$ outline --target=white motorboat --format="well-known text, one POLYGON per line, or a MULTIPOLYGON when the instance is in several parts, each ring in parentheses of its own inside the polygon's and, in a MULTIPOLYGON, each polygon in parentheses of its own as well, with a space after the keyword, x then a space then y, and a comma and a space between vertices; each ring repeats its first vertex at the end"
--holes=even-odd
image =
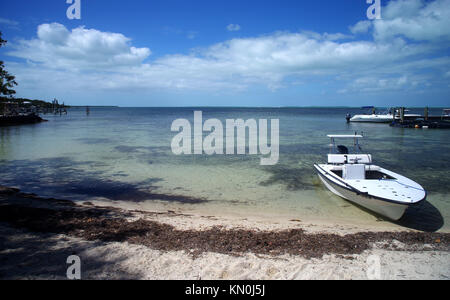
POLYGON ((373 164, 372 155, 360 153, 359 139, 364 137, 361 135, 328 135, 331 140, 331 152, 328 156, 328 162, 325 164, 316 164, 314 165, 321 180, 328 189, 335 194, 347 200, 367 209, 393 220, 398 220, 402 217, 409 206, 414 205, 426 199, 427 194, 423 187, 417 183, 403 176, 373 164), (348 148, 340 145, 336 146, 336 139, 354 139, 355 154, 349 154, 348 148))
POLYGON ((372 114, 370 115, 357 115, 353 116, 350 120, 350 122, 358 122, 377 123, 389 123, 393 122, 394 118, 392 114, 372 114))
MULTIPOLYGON (((394 116, 393 111, 395 111, 396 117, 395 115, 395 119, 400 119, 400 114, 398 110, 390 109, 388 109, 385 113, 377 114, 375 108, 373 107, 363 107, 366 109, 370 109, 372 113, 366 114, 364 114, 356 115, 351 118, 350 117, 350 122, 357 122, 380 123, 392 123, 394 120, 394 116)), ((406 119, 407 118, 416 118, 421 117, 420 115, 416 114, 405 114, 406 119)), ((404 112, 408 112, 407 110, 404 112)))

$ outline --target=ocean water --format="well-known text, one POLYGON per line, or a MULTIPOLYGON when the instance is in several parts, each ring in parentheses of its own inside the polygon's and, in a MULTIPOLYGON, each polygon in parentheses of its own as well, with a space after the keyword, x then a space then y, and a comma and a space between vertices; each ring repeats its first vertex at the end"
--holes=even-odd
MULTIPOLYGON (((42 196, 111 204, 145 210, 177 211, 210 215, 230 215, 242 217, 278 218, 353 223, 365 222, 376 225, 380 218, 332 194, 323 186, 314 171, 313 164, 325 161, 329 148, 328 134, 351 134, 362 131, 366 137, 362 142, 362 148, 373 155, 375 163, 417 181, 428 191, 428 200, 420 206, 410 210, 401 222, 403 226, 425 230, 450 230, 450 200, 448 192, 450 184, 450 131, 392 128, 385 124, 347 124, 344 115, 361 113, 360 109, 340 108, 91 108, 89 116, 84 109, 70 109, 68 116, 44 116, 49 122, 35 125, 0 128, 0 184, 17 187, 24 191, 42 196), (184 118, 192 121, 196 110, 202 111, 204 120, 214 118, 221 120, 225 126, 225 119, 280 119, 280 160, 276 166, 260 166, 260 156, 240 155, 174 155, 171 150, 171 142, 176 133, 171 132, 171 124, 175 119, 184 118)), ((442 109, 433 109, 430 114, 441 114, 442 109)), ((424 113, 419 109, 411 112, 424 113)))

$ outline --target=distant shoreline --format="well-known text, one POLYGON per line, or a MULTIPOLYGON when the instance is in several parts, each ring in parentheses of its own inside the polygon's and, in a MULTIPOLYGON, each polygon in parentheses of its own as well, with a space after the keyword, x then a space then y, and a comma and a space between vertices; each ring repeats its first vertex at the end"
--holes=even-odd
POLYGON ((94 108, 121 108, 118 106, 93 106, 89 105, 79 106, 74 106, 72 105, 68 108, 87 108, 85 107, 94 108))
MULTIPOLYGON (((82 105, 83 106, 77 105, 78 106, 71 105, 70 108, 84 108, 88 107, 93 108, 144 108, 167 109, 181 109, 179 108, 188 109, 200 109, 204 108, 229 109, 307 109, 311 108, 316 109, 362 109, 361 107, 339 106, 290 106, 274 107, 266 106, 268 107, 250 106, 104 106, 82 105)), ((409 106, 406 108, 413 109, 425 109, 425 106, 421 107, 415 107, 409 106)), ((430 106, 427 108, 434 109, 445 109, 448 107, 434 107, 430 106)), ((375 107, 380 109, 389 108, 381 106, 379 107, 375 107)))

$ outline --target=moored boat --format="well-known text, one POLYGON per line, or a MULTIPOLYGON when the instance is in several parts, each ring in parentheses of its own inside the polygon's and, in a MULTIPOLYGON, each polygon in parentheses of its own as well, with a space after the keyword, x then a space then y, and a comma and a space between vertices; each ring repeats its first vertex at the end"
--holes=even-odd
MULTIPOLYGON (((381 113, 376 113, 376 111, 375 107, 363 107, 363 109, 370 109, 370 113, 368 114, 362 114, 356 115, 351 118, 350 117, 350 122, 354 122, 377 123, 391 123, 396 119, 400 119, 400 112, 397 110, 391 108, 386 111, 387 112, 381 113), (394 118, 394 114, 395 112, 395 116, 394 118)), ((416 114, 405 114, 404 117, 407 118, 416 118, 421 117, 420 115, 416 114)), ((409 111, 404 111, 407 112, 409 111)))
POLYGON ((328 135, 331 140, 331 152, 328 156, 328 160, 326 164, 316 164, 314 165, 321 180, 328 189, 335 194, 347 200, 392 220, 398 220, 402 217, 409 206, 417 204, 426 199, 427 194, 423 187, 414 181, 394 172, 388 170, 373 164, 372 155, 360 153, 359 139, 364 137, 361 135, 328 135), (347 147, 340 145, 336 146, 336 139, 354 139, 354 154, 350 154, 347 147))

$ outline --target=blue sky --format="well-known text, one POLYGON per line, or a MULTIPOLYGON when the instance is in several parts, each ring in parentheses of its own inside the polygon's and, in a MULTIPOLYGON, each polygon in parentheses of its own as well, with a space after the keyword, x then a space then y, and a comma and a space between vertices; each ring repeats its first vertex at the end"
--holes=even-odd
POLYGON ((0 59, 5 61, 8 70, 18 78, 17 96, 47 99, 57 98, 74 105, 169 106, 360 106, 368 105, 450 106, 450 0, 409 0, 381 1, 382 20, 368 20, 366 12, 369 6, 365 0, 331 1, 198 1, 177 1, 131 0, 127 1, 81 0, 81 20, 69 20, 66 16, 67 5, 65 0, 18 0, 0 2, 0 29, 9 44, 0 50, 0 59))

